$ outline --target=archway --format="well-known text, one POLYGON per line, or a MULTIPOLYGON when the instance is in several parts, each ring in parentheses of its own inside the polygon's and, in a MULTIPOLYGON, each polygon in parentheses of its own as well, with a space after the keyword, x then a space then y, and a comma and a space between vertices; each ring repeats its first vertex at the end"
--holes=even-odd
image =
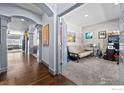
MULTIPOLYGON (((1 16, 1 29, 2 27, 1 34, 2 37, 1 38, 0 51, 2 52, 0 59, 2 63, 0 64, 1 70, 0 72, 4 72, 7 71, 8 67, 8 48, 12 49, 13 47, 10 46, 9 48, 8 46, 8 38, 7 40, 9 34, 9 38, 12 40, 9 40, 9 41, 13 41, 9 44, 11 45, 18 49, 20 49, 21 48, 22 50, 22 42, 23 38, 25 34, 24 34, 26 30, 28 33, 28 40, 25 45, 25 49, 26 47, 29 53, 30 52, 32 55, 33 47, 33 37, 34 31, 37 31, 38 36, 40 36, 38 35, 42 33, 39 33, 39 29, 40 30, 42 29, 38 27, 41 27, 41 25, 37 24, 38 23, 33 20, 29 18, 22 16, 12 15, 14 16, 1 16), (2 55, 3 54, 5 55, 2 55)), ((12 57, 16 58, 17 56, 15 55, 12 57)), ((38 47, 37 48, 36 52, 38 51, 39 53, 38 47)), ((38 40, 38 42, 41 42, 39 40, 38 40)), ((38 44, 40 43, 38 43, 36 43, 38 44)), ((40 45, 36 45, 38 46, 40 45)), ((38 57, 37 59, 39 59, 38 57)), ((24 52, 25 54, 25 51, 24 52)))

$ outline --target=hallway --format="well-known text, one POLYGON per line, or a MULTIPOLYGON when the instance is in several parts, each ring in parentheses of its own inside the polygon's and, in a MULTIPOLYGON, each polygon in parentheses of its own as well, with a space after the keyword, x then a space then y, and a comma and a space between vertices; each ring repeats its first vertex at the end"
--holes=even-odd
POLYGON ((5 73, 0 74, 0 85, 73 85, 75 84, 63 76, 61 75, 55 76, 51 76, 53 75, 49 74, 48 69, 46 66, 40 63, 40 64, 37 63, 35 58, 31 55, 29 56, 25 55, 21 52, 16 52, 12 53, 8 53, 8 71, 5 73))

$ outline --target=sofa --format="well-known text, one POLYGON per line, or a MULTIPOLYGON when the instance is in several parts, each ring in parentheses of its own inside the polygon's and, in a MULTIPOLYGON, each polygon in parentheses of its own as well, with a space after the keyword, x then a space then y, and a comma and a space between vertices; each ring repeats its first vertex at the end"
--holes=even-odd
POLYGON ((67 46, 68 56, 72 59, 77 60, 78 63, 80 58, 81 59, 82 58, 93 54, 93 48, 89 47, 85 46, 87 47, 81 48, 83 47, 76 45, 78 46, 67 46))

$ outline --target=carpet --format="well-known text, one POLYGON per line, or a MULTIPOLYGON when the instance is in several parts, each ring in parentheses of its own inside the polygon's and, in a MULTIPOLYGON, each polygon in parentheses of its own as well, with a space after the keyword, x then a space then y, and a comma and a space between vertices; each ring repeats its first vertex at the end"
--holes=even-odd
POLYGON ((119 65, 116 64, 116 62, 106 60, 93 57, 86 57, 88 58, 84 58, 80 59, 79 63, 76 63, 76 61, 72 61, 67 63, 64 67, 63 73, 62 74, 66 77, 71 80, 78 85, 119 85, 119 65))

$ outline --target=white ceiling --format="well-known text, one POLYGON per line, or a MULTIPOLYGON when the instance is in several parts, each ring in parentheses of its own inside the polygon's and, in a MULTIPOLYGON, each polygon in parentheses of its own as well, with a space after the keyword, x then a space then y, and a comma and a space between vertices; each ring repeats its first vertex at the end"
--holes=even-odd
MULTIPOLYGON (((8 23, 8 31, 16 33, 24 33, 22 32, 26 31, 30 24, 33 24, 33 22, 29 20, 26 20, 26 19, 23 21, 20 20, 22 19, 17 17, 13 17, 12 16, 11 21, 12 22, 8 23)), ((24 18, 23 17, 23 19, 24 19, 24 18)))
POLYGON ((41 15, 43 14, 43 11, 38 7, 32 3, 14 3, 14 4, 19 6, 20 7, 28 10, 34 13, 41 15))
POLYGON ((120 10, 119 5, 117 5, 110 3, 101 3, 103 4, 97 3, 87 3, 89 4, 84 4, 76 9, 72 11, 64 16, 63 15, 64 20, 68 23, 72 23, 71 24, 84 27, 90 25, 99 23, 110 20, 114 19, 119 18, 119 16, 120 10), (88 17, 84 17, 84 15, 88 15, 88 17))

